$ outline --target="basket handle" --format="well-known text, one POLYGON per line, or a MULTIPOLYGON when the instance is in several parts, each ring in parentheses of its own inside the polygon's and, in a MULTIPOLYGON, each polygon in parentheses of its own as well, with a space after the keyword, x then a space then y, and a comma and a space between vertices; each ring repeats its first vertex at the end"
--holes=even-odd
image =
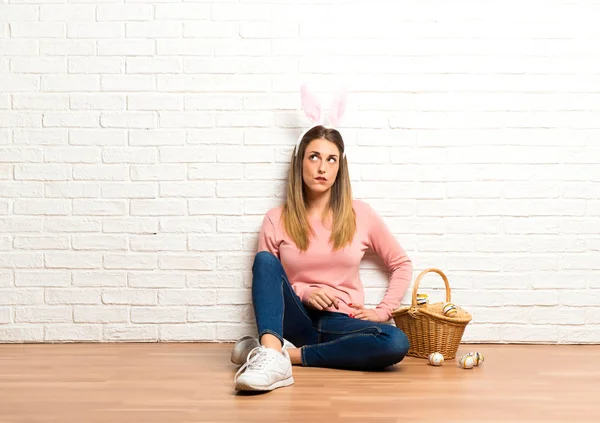
POLYGON ((445 284, 446 292, 446 302, 450 302, 451 298, 449 282, 445 274, 441 270, 434 268, 429 268, 422 271, 418 276, 416 280, 413 288, 412 299, 412 307, 417 307, 417 293, 419 284, 421 280, 427 273, 431 272, 438 273, 443 279, 445 284))

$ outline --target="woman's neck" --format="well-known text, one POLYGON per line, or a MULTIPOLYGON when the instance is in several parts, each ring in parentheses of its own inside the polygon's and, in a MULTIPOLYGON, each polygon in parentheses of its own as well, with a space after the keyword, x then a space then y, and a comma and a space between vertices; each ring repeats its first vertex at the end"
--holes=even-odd
POLYGON ((330 195, 329 191, 317 197, 309 198, 307 208, 307 214, 310 216, 322 216, 324 212, 328 209, 329 205, 330 195))

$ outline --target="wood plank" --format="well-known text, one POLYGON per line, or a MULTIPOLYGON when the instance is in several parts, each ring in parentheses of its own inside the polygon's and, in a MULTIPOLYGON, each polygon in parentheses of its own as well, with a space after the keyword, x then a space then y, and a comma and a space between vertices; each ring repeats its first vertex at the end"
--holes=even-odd
POLYGON ((200 343, 152 343, 140 344, 117 343, 113 344, 0 344, 0 423, 59 422, 129 422, 304 422, 441 422, 452 420, 462 423, 505 422, 598 422, 600 418, 600 402, 595 391, 600 381, 600 369, 595 359, 600 354, 600 345, 462 345, 458 352, 479 351, 485 355, 485 362, 479 367, 467 370, 459 368, 454 360, 437 367, 429 366, 425 360, 408 357, 400 364, 381 372, 366 372, 294 367, 295 385, 264 394, 235 393, 233 378, 237 368, 228 360, 232 344, 200 343))

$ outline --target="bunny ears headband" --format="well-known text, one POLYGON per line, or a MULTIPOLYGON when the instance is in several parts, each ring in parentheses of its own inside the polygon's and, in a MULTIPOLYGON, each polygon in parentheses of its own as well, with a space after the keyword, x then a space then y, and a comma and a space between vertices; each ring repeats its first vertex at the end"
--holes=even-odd
MULTIPOLYGON (((294 155, 298 155, 299 144, 306 133, 315 126, 320 125, 326 126, 323 114, 323 109, 321 104, 315 95, 309 89, 306 84, 303 84, 301 88, 301 98, 303 111, 312 124, 312 126, 305 130, 297 139, 294 155)), ((335 95, 329 110, 328 121, 328 127, 336 130, 346 110, 347 94, 346 90, 341 90, 335 95)), ((345 151, 342 153, 344 158, 346 155, 345 151)))

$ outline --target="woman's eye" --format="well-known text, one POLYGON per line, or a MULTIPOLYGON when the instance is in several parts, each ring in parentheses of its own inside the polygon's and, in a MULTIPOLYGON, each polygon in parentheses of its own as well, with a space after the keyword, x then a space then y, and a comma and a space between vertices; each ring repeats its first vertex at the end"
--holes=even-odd
MULTIPOLYGON (((318 158, 318 155, 314 154, 313 154, 309 156, 310 161, 311 160, 315 160, 313 159, 318 158)), ((327 160, 331 163, 335 163, 336 162, 336 158, 332 157, 327 160)))

